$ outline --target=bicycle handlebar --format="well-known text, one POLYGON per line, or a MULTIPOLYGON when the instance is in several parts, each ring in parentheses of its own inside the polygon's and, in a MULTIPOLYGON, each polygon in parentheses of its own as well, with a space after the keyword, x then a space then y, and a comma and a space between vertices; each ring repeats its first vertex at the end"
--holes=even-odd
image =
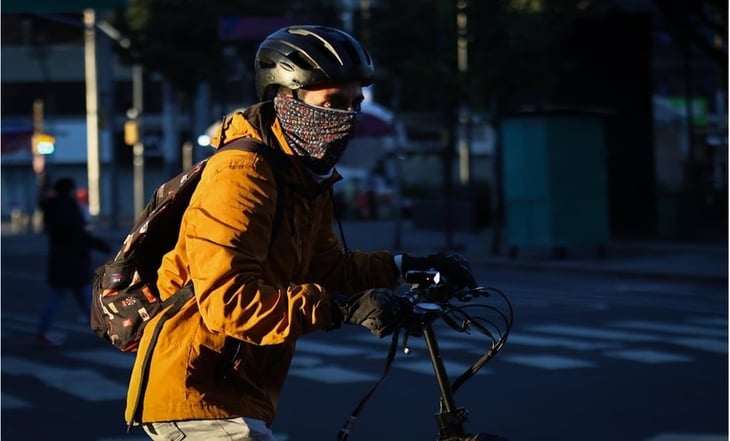
POLYGON ((405 278, 406 283, 410 283, 412 286, 409 292, 406 296, 410 300, 414 300, 439 303, 443 303, 455 298, 460 301, 467 302, 485 292, 483 287, 471 288, 459 287, 450 283, 446 277, 438 271, 434 270, 421 270, 419 271, 406 271, 405 278), (411 298, 416 294, 425 297, 423 300, 411 298))
POLYGON ((437 318, 441 318, 457 332, 469 332, 472 324, 478 330, 491 338, 496 345, 499 340, 503 344, 512 326, 513 318, 513 308, 507 297, 499 290, 495 288, 478 287, 472 288, 460 287, 452 284, 439 272, 434 269, 424 271, 410 271, 406 273, 405 278, 406 282, 411 284, 410 290, 400 296, 406 307, 404 322, 407 332, 413 335, 422 335, 419 331, 424 326, 424 320, 432 321, 437 318), (484 308, 492 318, 474 317, 467 313, 466 308, 484 308), (452 302, 468 303, 478 298, 484 301, 470 305, 457 305, 452 302), (480 323, 486 323, 489 329, 484 328, 480 323), (501 305, 496 304, 500 299, 501 305), (462 320, 461 324, 456 322, 462 320))

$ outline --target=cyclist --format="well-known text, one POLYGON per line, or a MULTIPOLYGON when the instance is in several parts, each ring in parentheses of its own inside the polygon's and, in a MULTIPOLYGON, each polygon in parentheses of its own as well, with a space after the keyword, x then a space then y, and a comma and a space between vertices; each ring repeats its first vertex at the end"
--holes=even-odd
POLYGON ((255 58, 256 86, 261 102, 225 118, 214 146, 248 136, 285 153, 289 166, 280 168, 281 179, 276 179, 271 165, 257 153, 231 149, 215 154, 210 159, 183 218, 179 238, 174 249, 165 256, 159 271, 158 287, 163 299, 192 281, 196 295, 166 323, 152 352, 148 379, 142 380, 141 365, 151 344, 149 333, 143 335, 131 377, 125 415, 129 423, 139 423, 153 440, 274 440, 269 428, 293 354, 296 339, 306 333, 337 328, 342 322, 363 325, 380 337, 389 334, 400 319, 400 304, 390 289, 396 287, 404 270, 434 267, 468 284, 475 285, 467 264, 457 256, 437 255, 419 258, 382 251, 368 253, 344 250, 334 230, 332 184, 340 178, 334 167, 352 137, 363 97, 362 87, 372 83, 375 73, 371 58, 360 43, 342 30, 318 26, 293 26, 275 31, 260 44, 255 58), (273 230, 277 207, 283 207, 283 221, 273 230))

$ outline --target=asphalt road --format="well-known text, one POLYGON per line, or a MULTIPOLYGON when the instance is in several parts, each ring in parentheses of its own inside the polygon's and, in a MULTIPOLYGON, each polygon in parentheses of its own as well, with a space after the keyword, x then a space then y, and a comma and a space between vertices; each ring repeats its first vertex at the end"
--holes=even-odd
MULTIPOLYGON (((510 269, 491 270, 478 264, 474 269, 479 280, 503 290, 513 302, 515 323, 505 348, 454 396, 458 405, 469 409, 468 429, 496 433, 514 441, 716 441, 728 439, 728 293, 726 284, 689 280, 510 269)), ((43 250, 37 242, 3 238, 1 278, 2 372, 0 437, 5 440, 67 439, 97 441, 138 440, 147 439, 137 427, 127 436, 122 414, 129 367, 133 356, 119 352, 92 336, 70 297, 55 327, 55 336, 65 342, 62 347, 38 347, 32 342, 36 318, 46 292, 43 282, 43 250)), ((280 403, 280 411, 273 428, 280 441, 334 440, 341 425, 382 373, 389 339, 378 340, 359 327, 348 327, 332 332, 303 337, 280 403)), ((438 411, 438 391, 423 343, 412 338, 412 355, 399 352, 388 376, 375 392, 354 427, 349 441, 384 440, 419 441, 437 439, 434 413, 438 411)), ((440 326, 438 330, 443 357, 453 379, 485 351, 486 340, 476 335, 462 335, 440 326)))

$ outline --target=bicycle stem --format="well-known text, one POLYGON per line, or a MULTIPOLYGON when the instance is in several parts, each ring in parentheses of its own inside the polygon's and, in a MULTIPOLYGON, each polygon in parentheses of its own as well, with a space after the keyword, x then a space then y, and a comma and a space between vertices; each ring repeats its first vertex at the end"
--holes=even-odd
POLYGON ((465 409, 456 408, 453 393, 440 351, 433 325, 435 319, 442 316, 443 310, 435 304, 420 304, 416 309, 421 316, 422 331, 441 396, 441 408, 436 415, 437 424, 439 428, 439 440, 454 440, 464 435, 463 423, 466 419, 467 413, 465 409))
POLYGON ((424 326, 424 338, 431 361, 438 386, 440 390, 443 406, 447 412, 453 412, 455 408, 453 395, 440 351, 435 333, 431 322, 427 322, 424 326))

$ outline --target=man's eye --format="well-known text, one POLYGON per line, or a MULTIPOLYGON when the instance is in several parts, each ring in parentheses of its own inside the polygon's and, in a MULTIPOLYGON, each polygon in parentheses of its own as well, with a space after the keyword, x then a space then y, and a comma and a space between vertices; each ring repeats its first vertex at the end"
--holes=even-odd
POLYGON ((360 107, 361 107, 359 102, 355 103, 351 103, 343 101, 338 101, 329 101, 324 104, 323 107, 331 108, 339 110, 352 111, 360 111, 360 107))

